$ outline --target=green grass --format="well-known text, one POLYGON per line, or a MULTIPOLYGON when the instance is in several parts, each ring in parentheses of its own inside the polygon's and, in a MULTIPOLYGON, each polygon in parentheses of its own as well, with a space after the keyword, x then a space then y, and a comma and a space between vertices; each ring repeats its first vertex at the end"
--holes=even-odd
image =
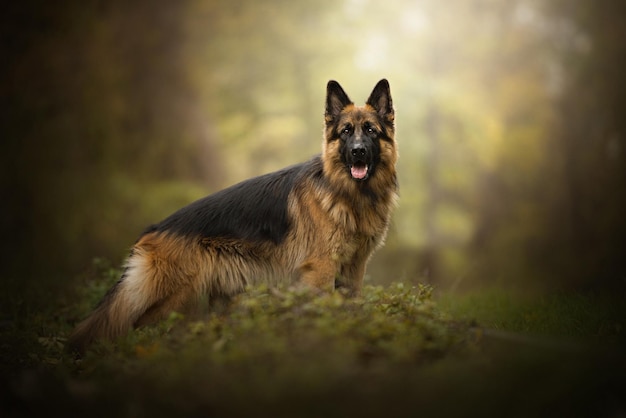
POLYGON ((42 310, 28 309, 4 304, 0 329, 3 383, 0 416, 114 416, 118 417, 207 416, 337 417, 354 416, 608 416, 626 412, 623 394, 625 372, 622 306, 615 299, 581 294, 525 297, 497 290, 442 296, 435 300, 432 287, 398 283, 385 287, 367 285, 359 299, 347 299, 338 293, 320 295, 300 289, 255 288, 235 299, 228 308, 209 310, 185 317, 175 313, 162 323, 135 331, 113 343, 96 344, 81 360, 67 354, 64 348, 71 325, 86 314, 118 276, 118 271, 99 261, 97 278, 83 282, 75 291, 42 310))
POLYGON ((523 295, 515 292, 491 288, 460 295, 443 295, 438 300, 440 308, 456 318, 476 322, 482 326, 493 329, 556 337, 594 339, 601 341, 623 341, 626 335, 626 304, 622 295, 609 296, 605 294, 573 292, 568 293, 532 294, 523 295))

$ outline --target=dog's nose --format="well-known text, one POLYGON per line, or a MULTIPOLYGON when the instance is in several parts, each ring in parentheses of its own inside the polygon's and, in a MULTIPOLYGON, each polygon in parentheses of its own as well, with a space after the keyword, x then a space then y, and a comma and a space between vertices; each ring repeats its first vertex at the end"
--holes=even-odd
POLYGON ((352 145, 351 151, 351 155, 354 157, 364 157, 366 154, 366 149, 364 145, 364 144, 359 143, 352 145))

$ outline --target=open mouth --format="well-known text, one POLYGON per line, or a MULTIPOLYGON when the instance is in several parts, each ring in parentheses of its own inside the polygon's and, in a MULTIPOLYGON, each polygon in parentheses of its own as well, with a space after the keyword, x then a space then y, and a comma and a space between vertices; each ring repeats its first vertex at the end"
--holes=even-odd
POLYGON ((369 168, 367 164, 363 162, 356 162, 356 163, 350 166, 350 168, 351 176, 355 179, 359 180, 363 180, 367 178, 368 174, 368 168, 369 168))

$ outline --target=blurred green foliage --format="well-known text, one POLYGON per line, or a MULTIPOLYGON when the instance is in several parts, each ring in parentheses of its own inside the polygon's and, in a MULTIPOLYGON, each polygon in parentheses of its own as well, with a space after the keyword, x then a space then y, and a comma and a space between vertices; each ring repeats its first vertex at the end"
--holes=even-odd
POLYGON ((464 416, 470 411, 486 415, 529 415, 606 416, 620 411, 624 406, 620 382, 626 370, 623 357, 623 316, 604 301, 583 295, 548 299, 519 298, 498 290, 460 298, 451 294, 436 301, 431 286, 396 283, 389 286, 366 286, 360 299, 345 299, 339 292, 320 294, 299 288, 252 288, 226 305, 216 306, 185 316, 175 313, 161 323, 137 329, 114 342, 98 343, 81 359, 64 352, 66 338, 76 317, 84 317, 120 274, 103 259, 94 263, 94 279, 76 288, 79 298, 53 300, 48 310, 18 316, 0 327, 0 348, 0 369, 5 383, 0 413, 8 417, 50 415, 130 416, 272 416, 379 416, 385 413, 401 416, 464 416))
POLYGON ((623 416, 623 359, 626 228, 626 120, 620 112, 626 107, 625 3, 614 0, 459 0, 441 1, 305 0, 63 1, 25 0, 4 5, 0 22, 0 137, 0 189, 2 193, 0 271, 0 415, 179 416, 409 416, 414 415, 623 416), (90 311, 119 276, 118 265, 142 229, 191 201, 235 182, 306 159, 320 150, 325 83, 336 78, 355 102, 361 103, 379 78, 389 78, 397 114, 401 198, 386 245, 371 261, 362 298, 346 301, 340 294, 317 295, 294 289, 253 289, 226 307, 183 317, 176 313, 161 324, 137 330, 114 344, 100 344, 78 362, 63 351, 70 328, 90 311), (564 293, 536 294, 536 288, 567 289, 564 293), (479 285, 495 290, 457 294, 479 285), (432 287, 443 296, 434 303, 432 287))

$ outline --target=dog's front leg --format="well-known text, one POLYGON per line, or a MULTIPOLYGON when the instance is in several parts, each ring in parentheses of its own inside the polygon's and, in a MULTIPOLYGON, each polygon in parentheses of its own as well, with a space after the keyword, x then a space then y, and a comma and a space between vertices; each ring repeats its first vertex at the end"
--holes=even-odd
POLYGON ((344 291, 347 296, 351 297, 358 296, 362 287, 366 266, 367 258, 361 257, 355 257, 350 263, 342 265, 340 271, 340 275, 336 278, 335 288, 344 291))
POLYGON ((335 286, 335 281, 338 271, 338 263, 330 257, 311 257, 304 261, 299 268, 299 282, 307 286, 324 291, 332 291, 335 286))
POLYGON ((359 296, 363 284, 366 267, 376 245, 376 241, 372 239, 365 239, 360 242, 352 256, 347 260, 341 263, 339 274, 336 280, 335 288, 343 290, 348 297, 359 296))

